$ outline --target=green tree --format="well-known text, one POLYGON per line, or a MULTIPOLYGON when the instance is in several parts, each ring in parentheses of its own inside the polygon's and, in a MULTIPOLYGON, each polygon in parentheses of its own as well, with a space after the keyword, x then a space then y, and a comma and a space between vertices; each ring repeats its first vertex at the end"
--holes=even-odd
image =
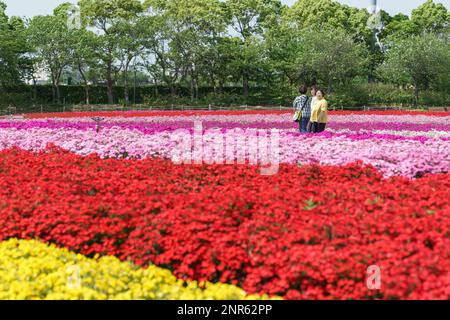
POLYGON ((397 14, 388 21, 384 30, 383 31, 383 37, 387 38, 391 36, 402 37, 404 38, 425 33, 447 33, 448 35, 450 24, 450 14, 444 5, 440 3, 436 3, 432 0, 428 0, 412 12, 411 18, 403 14, 397 14))
POLYGON ((395 84, 414 87, 415 105, 419 105, 420 91, 428 89, 434 85, 438 85, 440 80, 444 79, 449 72, 450 68, 450 61, 448 40, 439 37, 433 34, 426 34, 402 39, 394 38, 391 41, 385 62, 380 67, 378 71, 380 76, 384 79, 395 84))
POLYGON ((414 26, 411 22, 409 17, 404 14, 400 13, 392 17, 385 19, 385 26, 381 34, 382 39, 384 40, 390 36, 394 35, 401 36, 405 37, 413 34, 417 31, 414 26))
POLYGON ((300 75, 306 76, 309 74, 310 79, 316 78, 317 82, 328 87, 328 92, 331 93, 334 85, 339 84, 349 84, 356 76, 367 76, 368 56, 368 51, 366 46, 359 43, 355 43, 351 35, 340 29, 330 29, 320 30, 310 29, 303 32, 301 38, 300 50, 297 61, 296 61, 300 75))
MULTIPOLYGON (((280 19, 269 27, 265 35, 265 49, 267 53, 267 59, 268 67, 271 72, 276 83, 283 83, 287 82, 287 85, 291 87, 295 85, 300 79, 299 69, 297 61, 299 56, 301 53, 301 40, 302 30, 303 26, 298 26, 296 22, 291 19, 292 17, 290 11, 292 9, 286 6, 282 8, 280 19)), ((310 79, 307 83, 311 83, 310 79)))
MULTIPOLYGON (((331 0, 302 0, 294 3, 294 5, 286 10, 283 15, 283 24, 288 26, 287 34, 297 37, 304 34, 313 41, 314 46, 320 46, 320 40, 311 35, 311 30, 316 30, 325 36, 324 40, 329 51, 328 54, 335 57, 338 61, 330 61, 334 68, 342 70, 348 65, 348 70, 353 69, 350 75, 353 79, 354 70, 360 70, 357 74, 361 73, 364 68, 360 67, 360 59, 358 59, 354 69, 345 62, 343 57, 337 57, 333 52, 333 47, 336 47, 336 51, 344 50, 347 53, 353 53, 359 57, 359 52, 364 51, 368 58, 363 64, 369 66, 368 79, 381 59, 381 52, 378 48, 373 46, 373 42, 374 36, 372 31, 369 27, 369 21, 370 15, 367 10, 354 8, 331 0), (331 33, 335 30, 340 39, 333 39, 331 33), (342 44, 338 43, 341 39, 345 40, 342 44), (342 36, 344 32, 347 36, 342 36), (356 47, 352 51, 352 46, 356 47)), ((304 63, 299 75, 298 69, 289 68, 296 73, 291 73, 291 81, 299 76, 308 82, 314 81, 314 73, 317 67, 312 67, 312 62, 317 59, 323 60, 324 56, 319 51, 306 53, 311 63, 304 63)), ((331 74, 328 80, 318 79, 330 87, 337 81, 331 74)), ((299 44, 303 45, 304 41, 291 41, 287 38, 286 41, 293 42, 297 52, 300 52, 299 44)), ((341 74, 336 76, 340 80, 337 82, 342 82, 341 74)), ((298 61, 293 64, 298 66, 298 61)))
POLYGON ((162 75, 174 94, 173 82, 179 78, 190 86, 192 100, 197 99, 201 73, 207 70, 212 71, 205 65, 209 63, 205 57, 211 57, 210 48, 215 45, 226 28, 226 17, 223 4, 217 0, 171 0, 167 1, 155 0, 148 0, 145 5, 158 15, 156 16, 149 16, 148 21, 151 36, 147 38, 147 47, 156 55, 156 61, 162 69, 162 75), (167 69, 171 69, 168 76, 167 69))
POLYGON ((250 81, 257 81, 263 70, 267 66, 264 62, 265 58, 265 49, 263 40, 255 35, 244 40, 237 37, 227 38, 225 39, 226 43, 224 54, 227 58, 228 62, 228 68, 232 81, 242 81, 243 94, 244 98, 249 96, 250 86, 250 81))
POLYGON ((113 89, 118 74, 123 67, 123 56, 121 56, 119 30, 120 25, 125 21, 131 20, 138 16, 143 10, 141 2, 137 0, 80 0, 78 3, 83 18, 90 26, 95 28, 101 32, 99 39, 100 59, 104 69, 107 86, 108 104, 114 104, 113 89))
POLYGON ((416 9, 412 11, 411 21, 415 26, 417 34, 428 33, 440 33, 446 31, 450 24, 450 14, 442 3, 436 3, 432 0, 428 0, 416 9))
POLYGON ((71 33, 67 25, 67 17, 61 15, 59 11, 55 10, 56 15, 38 16, 34 17, 30 22, 27 32, 30 44, 34 50, 37 63, 43 64, 50 75, 52 84, 52 88, 53 102, 58 104, 61 102, 60 87, 62 72, 68 66, 71 56, 71 33))
POLYGON ((125 104, 129 105, 130 101, 129 94, 129 76, 131 63, 134 61, 136 65, 136 58, 139 56, 143 49, 142 37, 145 31, 141 28, 142 24, 138 23, 138 17, 134 17, 129 20, 124 20, 117 24, 117 29, 116 33, 118 38, 118 49, 120 52, 122 69, 124 88, 124 92, 125 104))
POLYGON ((140 26, 145 32, 142 37, 143 50, 141 53, 141 60, 146 70, 153 79, 155 84, 163 83, 168 86, 171 96, 174 97, 176 93, 175 83, 179 75, 179 68, 170 60, 170 50, 169 45, 171 37, 171 29, 170 22, 168 21, 162 16, 158 14, 152 14, 154 15, 144 16, 139 19, 140 26))
POLYGON ((242 80, 243 92, 244 98, 249 95, 249 81, 256 78, 258 71, 262 69, 262 62, 264 58, 263 45, 263 36, 272 24, 276 22, 281 14, 283 6, 279 0, 227 0, 226 4, 231 20, 231 27, 238 36, 233 38, 228 42, 229 48, 229 54, 233 57, 232 62, 232 67, 242 80))
POLYGON ((25 28, 23 21, 19 18, 13 16, 10 20, 5 12, 7 6, 2 2, 0 0, 0 75, 1 73, 0 81, 0 85, 11 84, 15 84, 19 82, 23 76, 23 72, 27 62, 25 55, 26 51, 26 40, 24 32, 25 28))
POLYGON ((298 31, 307 28, 311 28, 344 29, 358 41, 364 42, 370 45, 371 37, 371 31, 367 27, 367 22, 370 16, 367 10, 354 8, 332 0, 299 0, 290 7, 286 12, 285 19, 293 23, 298 31))
POLYGON ((79 73, 83 82, 85 93, 85 102, 88 106, 90 103, 90 95, 89 74, 94 70, 99 61, 97 51, 99 40, 95 33, 82 27, 82 28, 75 30, 72 34, 72 49, 71 64, 79 73))

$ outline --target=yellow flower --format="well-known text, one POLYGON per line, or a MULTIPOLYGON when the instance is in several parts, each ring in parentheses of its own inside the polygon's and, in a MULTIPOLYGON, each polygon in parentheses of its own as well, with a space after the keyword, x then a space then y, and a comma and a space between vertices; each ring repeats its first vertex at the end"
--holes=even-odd
POLYGON ((49 299, 53 300, 104 299, 174 299, 224 299, 228 300, 247 299, 269 299, 268 296, 247 295, 243 290, 235 286, 220 283, 214 284, 206 282, 198 283, 194 281, 185 283, 172 275, 170 271, 155 266, 151 266, 146 269, 137 268, 128 262, 123 262, 114 257, 96 257, 92 259, 70 252, 66 249, 62 249, 33 240, 21 240, 13 239, 0 243, 0 299, 49 299))

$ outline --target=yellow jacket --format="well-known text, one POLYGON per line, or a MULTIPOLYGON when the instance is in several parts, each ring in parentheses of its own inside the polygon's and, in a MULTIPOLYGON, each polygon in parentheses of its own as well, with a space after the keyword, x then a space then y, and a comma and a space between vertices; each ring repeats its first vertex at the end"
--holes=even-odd
POLYGON ((320 100, 316 100, 315 104, 312 107, 311 119, 310 120, 311 122, 326 123, 328 122, 328 102, 324 99, 320 100))

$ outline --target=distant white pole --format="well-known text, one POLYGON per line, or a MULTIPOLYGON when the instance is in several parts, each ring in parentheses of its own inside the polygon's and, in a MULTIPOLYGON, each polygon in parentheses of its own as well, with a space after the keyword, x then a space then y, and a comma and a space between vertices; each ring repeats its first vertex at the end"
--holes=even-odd
POLYGON ((373 14, 376 14, 377 12, 377 0, 371 0, 371 12, 369 13, 373 14))

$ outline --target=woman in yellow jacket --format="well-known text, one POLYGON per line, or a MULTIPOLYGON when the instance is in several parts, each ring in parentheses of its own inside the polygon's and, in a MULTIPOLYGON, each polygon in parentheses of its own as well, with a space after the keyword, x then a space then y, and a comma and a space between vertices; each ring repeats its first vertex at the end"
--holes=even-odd
POLYGON ((324 131, 326 127, 328 120, 328 103, 325 98, 324 90, 318 90, 316 94, 316 101, 312 107, 311 114, 311 120, 310 118, 311 126, 311 132, 315 133, 319 133, 324 131))

